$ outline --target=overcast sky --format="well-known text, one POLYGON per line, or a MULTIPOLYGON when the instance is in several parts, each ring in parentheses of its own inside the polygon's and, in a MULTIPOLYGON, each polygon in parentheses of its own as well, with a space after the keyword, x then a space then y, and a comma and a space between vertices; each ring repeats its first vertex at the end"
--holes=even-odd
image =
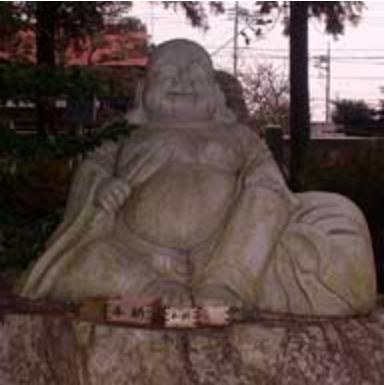
MULTIPOLYGON (((384 83, 384 5, 382 1, 367 1, 361 23, 356 27, 347 27, 344 35, 335 40, 322 32, 322 25, 314 19, 310 21, 310 55, 313 57, 326 54, 327 46, 329 41, 331 48, 331 99, 343 98, 354 99, 361 99, 375 105, 382 96, 380 88, 384 83)), ((196 41, 203 45, 211 53, 215 66, 231 72, 233 67, 233 19, 230 15, 212 16, 209 21, 211 27, 207 33, 191 28, 181 12, 165 11, 159 6, 155 6, 149 1, 136 2, 131 15, 139 18, 146 23, 152 42, 157 43, 174 38, 188 38, 196 41)), ((270 63, 283 71, 288 71, 288 39, 282 36, 282 24, 278 21, 274 27, 270 27, 263 38, 252 38, 251 43, 247 46, 243 38, 239 37, 239 71, 247 71, 258 63, 270 63)), ((312 120, 323 120, 325 115, 325 72, 315 68, 315 58, 310 63, 312 120)), ((246 7, 253 3, 241 1, 239 6, 246 7)), ((234 7, 235 2, 225 2, 228 8, 234 7)), ((240 29, 248 28, 241 22, 240 29)), ((249 37, 254 36, 249 30, 249 37)))

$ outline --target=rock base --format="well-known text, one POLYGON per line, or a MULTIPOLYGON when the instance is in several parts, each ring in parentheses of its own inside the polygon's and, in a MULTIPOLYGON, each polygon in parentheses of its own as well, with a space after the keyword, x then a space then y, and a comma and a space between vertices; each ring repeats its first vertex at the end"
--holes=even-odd
POLYGON ((170 331, 141 330, 107 326, 36 316, 6 316, 0 327, 0 385, 137 385, 183 385, 272 384, 299 385, 303 384, 358 385, 383 384, 383 308, 381 305, 369 317, 307 323, 281 321, 272 323, 236 325, 220 330, 170 331))

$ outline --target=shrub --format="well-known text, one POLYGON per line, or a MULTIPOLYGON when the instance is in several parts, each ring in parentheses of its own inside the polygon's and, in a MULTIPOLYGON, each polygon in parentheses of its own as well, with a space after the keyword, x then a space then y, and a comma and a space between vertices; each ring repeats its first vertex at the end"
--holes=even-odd
POLYGON ((352 149, 350 152, 344 151, 337 157, 331 161, 325 153, 314 155, 310 159, 305 170, 305 190, 311 190, 327 191, 339 193, 349 198, 359 206, 367 219, 372 238, 376 261, 379 287, 383 292, 384 224, 384 179, 383 156, 383 142, 378 141, 374 143, 368 143, 362 146, 360 150, 356 151, 352 149))
POLYGON ((67 194, 72 176, 74 161, 96 147, 104 140, 116 140, 123 136, 128 136, 134 127, 128 125, 122 121, 117 121, 98 130, 92 135, 85 137, 69 137, 47 138, 21 136, 4 129, 0 131, 0 270, 22 270, 41 252, 48 237, 60 221, 63 215, 67 194))

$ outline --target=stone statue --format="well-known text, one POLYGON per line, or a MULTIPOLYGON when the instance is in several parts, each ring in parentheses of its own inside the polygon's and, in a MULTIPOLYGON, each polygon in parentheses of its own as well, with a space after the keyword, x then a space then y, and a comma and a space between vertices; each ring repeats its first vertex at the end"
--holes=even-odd
POLYGON ((197 44, 187 40, 172 40, 157 47, 152 56, 144 86, 138 90, 137 108, 128 115, 128 119, 141 125, 128 139, 119 143, 105 143, 82 163, 74 179, 63 222, 51 238, 46 251, 29 273, 21 291, 22 295, 33 298, 73 299, 94 296, 111 296, 123 294, 137 296, 160 296, 167 304, 188 305, 209 301, 221 301, 227 304, 290 314, 341 316, 365 313, 372 309, 376 300, 376 283, 370 236, 363 216, 353 203, 338 195, 315 192, 296 194, 289 191, 265 143, 245 125, 241 124, 226 103, 225 96, 215 79, 211 61, 207 53, 197 44))

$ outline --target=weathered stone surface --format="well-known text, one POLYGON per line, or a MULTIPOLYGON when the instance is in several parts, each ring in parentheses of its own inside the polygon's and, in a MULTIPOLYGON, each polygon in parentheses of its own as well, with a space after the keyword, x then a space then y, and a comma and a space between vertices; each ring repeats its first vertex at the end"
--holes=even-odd
POLYGON ((178 39, 159 45, 153 52, 144 86, 138 90, 137 107, 128 117, 140 126, 129 138, 113 144, 104 144, 82 163, 74 179, 64 220, 50 241, 46 251, 28 274, 19 294, 31 298, 75 299, 99 296, 160 296, 165 304, 186 306, 207 301, 223 301, 227 305, 242 306, 275 312, 306 315, 339 316, 365 314, 374 307, 376 299, 375 271, 369 231, 363 215, 353 203, 338 195, 315 192, 296 194, 290 191, 263 140, 239 121, 225 95, 228 91, 216 81, 210 57, 204 49, 194 42, 178 39))
POLYGON ((5 322, 0 325, 0 385, 157 385, 161 384, 174 385, 188 384, 195 385, 254 385, 258 384, 295 385, 309 384, 352 385, 372 385, 383 384, 383 309, 380 305, 370 316, 331 321, 304 323, 282 320, 260 324, 240 324, 221 330, 171 331, 151 331, 103 326, 95 326, 56 319, 44 319, 39 316, 7 316, 5 322))

